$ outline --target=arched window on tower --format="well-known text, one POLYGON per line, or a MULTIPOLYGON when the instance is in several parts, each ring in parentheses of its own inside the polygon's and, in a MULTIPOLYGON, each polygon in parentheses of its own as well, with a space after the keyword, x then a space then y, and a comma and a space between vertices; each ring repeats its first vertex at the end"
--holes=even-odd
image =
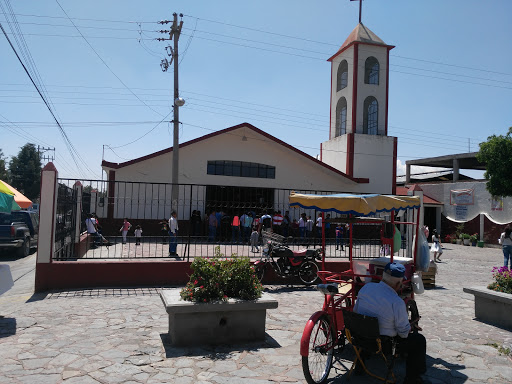
POLYGON ((364 102, 363 117, 363 133, 371 135, 378 135, 378 103, 376 99, 372 96, 366 98, 364 102))
POLYGON ((339 65, 337 75, 337 91, 339 91, 344 88, 347 87, 348 83, 348 64, 346 60, 343 60, 339 65))
POLYGON ((365 64, 365 84, 374 84, 378 85, 379 83, 379 68, 380 68, 378 60, 374 57, 371 56, 366 59, 365 64))
POLYGON ((345 134, 346 134, 347 112, 347 104, 346 99, 343 97, 339 99, 339 100, 336 107, 336 124, 335 137, 345 134))

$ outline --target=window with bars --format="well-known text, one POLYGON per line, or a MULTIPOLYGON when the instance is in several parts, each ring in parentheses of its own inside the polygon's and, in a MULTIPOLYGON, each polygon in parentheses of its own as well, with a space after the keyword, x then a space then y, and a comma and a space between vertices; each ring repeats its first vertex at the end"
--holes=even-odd
POLYGON ((364 113, 363 120, 363 133, 365 134, 374 135, 378 135, 378 103, 376 99, 372 96, 365 98, 364 104, 364 108, 363 113, 364 113))
POLYGON ((337 91, 339 91, 344 88, 347 87, 348 83, 348 64, 346 60, 343 60, 339 65, 337 75, 337 91))
POLYGON ((207 174, 212 175, 217 175, 237 177, 262 178, 275 179, 275 167, 273 166, 263 164, 247 162, 223 160, 217 160, 213 161, 208 161, 207 166, 207 174))
POLYGON ((335 135, 336 137, 341 135, 346 134, 347 112, 347 103, 346 99, 343 97, 340 99, 337 104, 336 111, 336 128, 335 135))
POLYGON ((379 72, 380 66, 378 61, 375 57, 371 56, 366 59, 365 64, 365 84, 374 84, 378 85, 379 83, 379 72))

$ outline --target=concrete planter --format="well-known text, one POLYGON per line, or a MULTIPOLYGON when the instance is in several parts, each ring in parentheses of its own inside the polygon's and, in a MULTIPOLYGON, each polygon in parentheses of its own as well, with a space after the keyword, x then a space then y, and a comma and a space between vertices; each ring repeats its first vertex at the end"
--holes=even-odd
POLYGON ((179 293, 181 289, 169 289, 161 291, 160 295, 169 316, 169 335, 173 346, 183 346, 233 344, 251 341, 261 341, 265 339, 265 331, 266 309, 278 308, 278 302, 267 294, 263 294, 261 298, 253 301, 246 301, 230 299, 225 302, 203 303, 194 303, 181 300, 179 293))
POLYGON ((485 287, 473 287, 469 288, 463 288, 463 291, 474 295, 475 299, 475 317, 485 322, 491 323, 508 329, 512 329, 512 294, 503 293, 490 290, 485 287))

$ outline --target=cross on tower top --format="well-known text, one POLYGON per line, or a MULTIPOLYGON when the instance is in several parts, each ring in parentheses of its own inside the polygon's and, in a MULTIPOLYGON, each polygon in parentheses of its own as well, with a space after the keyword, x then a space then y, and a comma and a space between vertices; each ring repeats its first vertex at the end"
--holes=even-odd
POLYGON ((361 23, 362 17, 361 19, 362 13, 362 1, 364 0, 349 0, 352 1, 359 1, 359 23, 361 23))

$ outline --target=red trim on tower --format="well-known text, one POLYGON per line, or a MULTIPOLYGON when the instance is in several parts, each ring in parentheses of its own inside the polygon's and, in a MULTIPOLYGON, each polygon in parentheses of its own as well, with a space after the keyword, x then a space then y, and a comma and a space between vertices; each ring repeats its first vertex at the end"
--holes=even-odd
POLYGON ((396 184, 397 164, 397 137, 394 137, 393 152, 393 165, 392 188, 392 194, 395 195, 396 195, 396 184))
POLYGON ((388 133, 388 115, 389 95, 389 54, 390 50, 388 47, 387 54, 387 58, 386 77, 386 98, 385 117, 385 134, 387 137, 388 133))
POLYGON ((354 47, 354 51, 353 74, 353 81, 352 104, 352 133, 356 133, 356 123, 357 101, 358 79, 358 50, 359 44, 355 42, 354 47))
POLYGON ((334 99, 332 91, 333 87, 332 83, 333 75, 333 62, 331 62, 331 76, 330 103, 329 123, 329 140, 333 138, 335 136, 331 134, 332 125, 332 111, 333 99, 334 99))
POLYGON ((115 191, 115 181, 116 171, 112 170, 109 171, 108 180, 109 180, 108 187, 108 203, 107 201, 108 206, 107 211, 107 218, 112 219, 113 219, 114 215, 114 211, 115 191))
POLYGON ((347 166, 346 173, 351 177, 353 177, 354 161, 354 141, 355 135, 352 133, 347 133, 347 166))

